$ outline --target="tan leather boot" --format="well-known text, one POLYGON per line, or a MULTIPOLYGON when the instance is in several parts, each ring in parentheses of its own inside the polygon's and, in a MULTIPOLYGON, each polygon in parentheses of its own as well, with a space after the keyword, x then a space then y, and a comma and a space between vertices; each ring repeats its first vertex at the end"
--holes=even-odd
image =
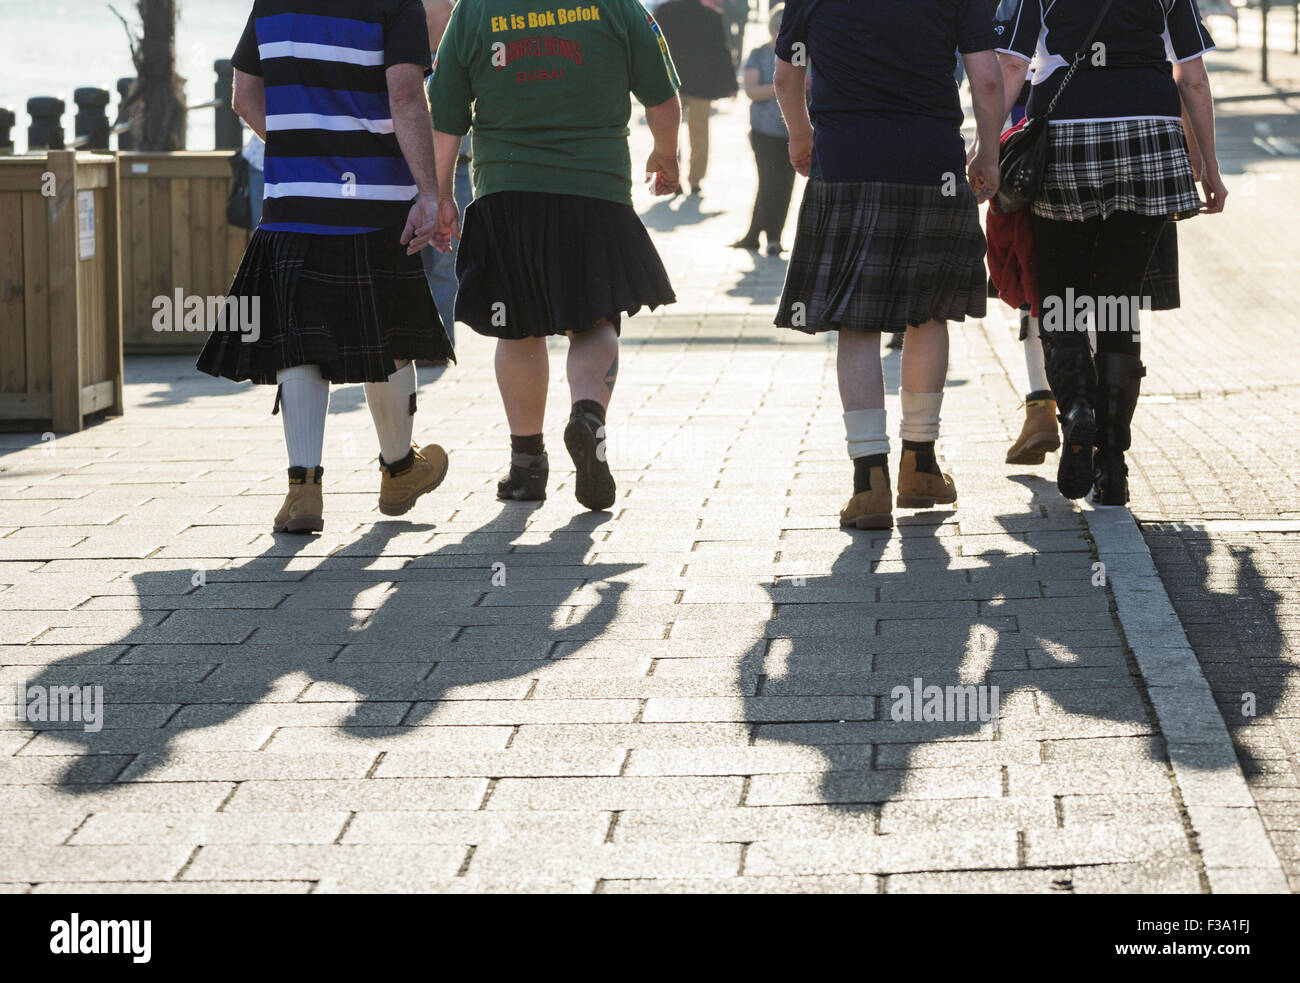
POLYGON ((322 467, 310 468, 292 467, 288 469, 289 481, 289 490, 282 506, 274 521, 273 531, 277 533, 288 533, 302 534, 323 531, 323 504, 321 480, 323 472, 322 467))
POLYGON ((957 494, 951 474, 937 474, 918 470, 917 451, 904 448, 901 460, 897 485, 898 489, 896 504, 902 508, 927 509, 939 504, 951 504, 956 502, 957 494))
POLYGON ((887 470, 882 467, 871 467, 870 472, 870 490, 854 495, 842 510, 840 516, 841 527, 863 530, 874 529, 890 529, 893 525, 891 495, 887 470))
POLYGON ((436 444, 430 444, 420 450, 413 446, 406 460, 390 466, 381 462, 382 477, 379 499, 379 508, 382 514, 389 516, 403 515, 410 510, 421 496, 437 488, 445 478, 449 467, 448 455, 442 447, 436 444))
POLYGON ((1057 421, 1057 405, 1053 399, 1037 399, 1026 402, 1026 418, 1019 436, 1007 452, 1006 464, 1042 464, 1048 451, 1054 452, 1060 448, 1060 439, 1057 421))

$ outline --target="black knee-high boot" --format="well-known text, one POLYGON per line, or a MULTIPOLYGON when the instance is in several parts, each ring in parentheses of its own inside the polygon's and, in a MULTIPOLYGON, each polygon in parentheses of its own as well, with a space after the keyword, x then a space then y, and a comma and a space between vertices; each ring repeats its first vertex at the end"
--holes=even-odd
POLYGON ((1097 399, 1097 373, 1091 352, 1087 345, 1067 345, 1046 341, 1049 336, 1044 335, 1046 351, 1046 368, 1049 381, 1058 406, 1059 419, 1062 427, 1062 444, 1058 469, 1058 487, 1063 496, 1072 499, 1084 497, 1091 487, 1093 478, 1093 448, 1096 440, 1097 426, 1094 409, 1097 399))
POLYGON ((1094 459, 1093 491, 1092 500, 1095 504, 1107 506, 1124 506, 1129 499, 1125 453, 1131 446, 1131 421, 1135 411, 1145 370, 1140 359, 1135 356, 1109 353, 1098 356, 1099 400, 1097 407, 1097 452, 1094 459))

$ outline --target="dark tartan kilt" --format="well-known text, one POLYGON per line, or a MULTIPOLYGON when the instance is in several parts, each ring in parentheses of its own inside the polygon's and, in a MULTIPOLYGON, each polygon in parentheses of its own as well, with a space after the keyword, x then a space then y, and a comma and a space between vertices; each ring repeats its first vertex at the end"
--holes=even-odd
POLYGON ((840 329, 867 332, 899 332, 930 320, 957 321, 986 314, 985 240, 973 191, 965 181, 958 181, 957 195, 944 195, 940 185, 916 185, 882 182, 830 182, 808 181, 799 214, 794 244, 775 324, 809 333, 840 329))
POLYGON ((481 335, 505 339, 535 338, 584 331, 605 319, 621 332, 621 316, 675 302, 675 296, 660 257, 633 206, 588 196, 509 190, 478 197, 466 210, 456 266, 459 283, 455 317, 481 335))
POLYGON ((1032 207, 1035 216, 1060 221, 1086 221, 1124 211, 1151 217, 1165 216, 1177 220, 1197 215, 1203 205, 1197 190, 1181 122, 1171 120, 1143 119, 1114 121, 1073 121, 1050 125, 1048 161, 1040 192, 1032 207))
POLYGON ((260 306, 257 326, 241 323, 243 315, 211 335, 197 362, 197 368, 212 375, 259 384, 275 384, 278 370, 313 363, 330 383, 386 382, 397 360, 455 360, 452 345, 436 310, 419 255, 408 256, 396 230, 339 236, 256 230, 229 293, 231 298, 257 298, 260 306))

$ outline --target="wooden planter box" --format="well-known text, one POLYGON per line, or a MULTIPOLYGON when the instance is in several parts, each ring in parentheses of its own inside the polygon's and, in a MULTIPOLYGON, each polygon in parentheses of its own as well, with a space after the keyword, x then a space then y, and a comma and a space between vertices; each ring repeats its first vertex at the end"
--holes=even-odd
POLYGON ((249 238, 249 231, 227 224, 225 210, 231 180, 230 152, 121 153, 122 270, 125 351, 129 354, 197 354, 209 335, 202 331, 157 331, 154 327, 156 297, 173 298, 178 289, 187 297, 224 297, 232 282, 249 238))
POLYGON ((94 413, 122 413, 122 312, 119 256, 118 163, 114 155, 52 151, 46 156, 0 157, 0 428, 76 432, 94 413))

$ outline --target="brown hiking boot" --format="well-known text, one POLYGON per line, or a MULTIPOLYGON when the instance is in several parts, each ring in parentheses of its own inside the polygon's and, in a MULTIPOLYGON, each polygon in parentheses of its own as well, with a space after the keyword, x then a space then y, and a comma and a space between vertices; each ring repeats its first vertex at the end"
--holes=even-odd
POLYGON ((288 533, 302 534, 323 531, 323 504, 321 478, 324 470, 320 467, 312 468, 292 467, 288 469, 289 489, 285 500, 274 521, 273 531, 277 533, 288 533))
POLYGON ((951 504, 956 502, 957 494, 952 476, 939 471, 933 455, 933 444, 925 444, 925 450, 919 451, 905 447, 901 459, 897 485, 898 489, 896 504, 901 508, 927 509, 939 504, 951 504))
POLYGON ((413 448, 405 459, 392 465, 385 464, 381 459, 382 478, 379 499, 379 508, 382 514, 389 516, 403 515, 410 510, 421 496, 437 488, 445 478, 449 465, 448 455, 443 448, 436 444, 431 444, 421 449, 413 448))
POLYGON ((870 486, 869 490, 855 494, 841 511, 840 522, 842 528, 855 528, 861 530, 893 528, 891 494, 887 470, 883 467, 871 467, 870 472, 870 486))
POLYGON ((1061 446, 1056 416, 1057 404, 1051 398, 1030 400, 1026 404, 1026 418, 1019 436, 1007 452, 1006 463, 1035 465, 1043 463, 1047 452, 1055 452, 1061 446))

